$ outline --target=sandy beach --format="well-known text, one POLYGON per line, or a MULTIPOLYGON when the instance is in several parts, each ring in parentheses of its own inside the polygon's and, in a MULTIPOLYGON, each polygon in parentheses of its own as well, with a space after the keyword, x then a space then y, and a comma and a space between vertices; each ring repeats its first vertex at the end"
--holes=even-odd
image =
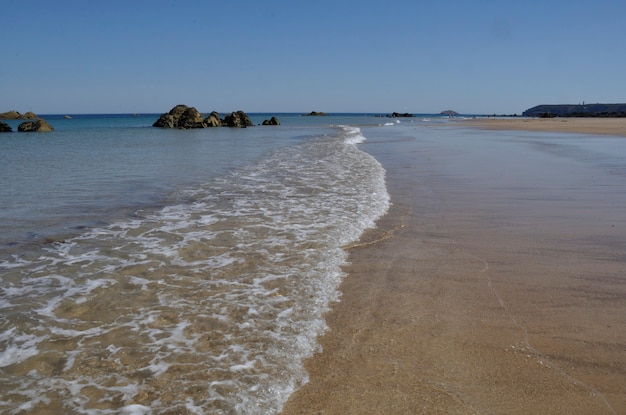
POLYGON ((547 120, 477 120, 460 127, 384 129, 363 129, 368 141, 361 147, 384 164, 393 205, 376 229, 365 234, 361 243, 349 248, 351 264, 344 269, 348 274, 341 287, 342 297, 327 316, 330 329, 320 340, 323 350, 305 364, 311 379, 284 405, 285 414, 626 414, 626 208, 626 144, 622 138, 604 135, 625 135, 625 120, 547 120), (580 132, 594 135, 540 133, 540 131, 580 132))
POLYGON ((479 118, 463 122, 462 124, 479 128, 502 130, 548 131, 608 135, 617 135, 626 136, 626 118, 547 118, 543 119, 537 118, 479 118))

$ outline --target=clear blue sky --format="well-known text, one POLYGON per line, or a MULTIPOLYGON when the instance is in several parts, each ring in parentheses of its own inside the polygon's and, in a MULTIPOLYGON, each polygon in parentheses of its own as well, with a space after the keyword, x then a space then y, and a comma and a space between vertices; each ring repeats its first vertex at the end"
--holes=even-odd
POLYGON ((626 0, 429 1, 409 0, 224 1, 196 0, 171 1, 107 0, 96 1, 0 0, 0 55, 0 112, 14 109, 21 112, 54 113, 166 112, 178 102, 197 107, 200 111, 293 112, 438 112, 449 108, 462 113, 519 113, 534 105, 546 103, 626 102, 626 0))

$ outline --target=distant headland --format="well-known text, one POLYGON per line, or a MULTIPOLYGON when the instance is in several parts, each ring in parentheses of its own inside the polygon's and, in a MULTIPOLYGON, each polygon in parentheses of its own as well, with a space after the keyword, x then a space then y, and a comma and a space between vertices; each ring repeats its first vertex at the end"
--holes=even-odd
POLYGON ((626 117, 626 104, 603 104, 599 103, 591 104, 586 104, 582 104, 570 105, 566 104, 558 105, 539 105, 531 108, 523 112, 522 116, 533 117, 542 117, 546 118, 555 117, 600 117, 611 118, 626 117))

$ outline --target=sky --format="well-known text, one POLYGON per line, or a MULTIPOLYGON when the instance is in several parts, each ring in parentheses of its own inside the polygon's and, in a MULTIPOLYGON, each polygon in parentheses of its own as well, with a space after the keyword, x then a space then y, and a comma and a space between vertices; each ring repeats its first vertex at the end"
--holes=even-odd
POLYGON ((626 103, 626 0, 429 1, 413 0, 310 1, 114 0, 87 1, 39 0, 0 0, 1 19, 0 26, 0 112, 11 110, 44 114, 114 113, 164 113, 178 103, 193 106, 202 112, 242 110, 248 112, 392 112, 435 113, 450 109, 465 114, 518 114, 538 104, 626 103))

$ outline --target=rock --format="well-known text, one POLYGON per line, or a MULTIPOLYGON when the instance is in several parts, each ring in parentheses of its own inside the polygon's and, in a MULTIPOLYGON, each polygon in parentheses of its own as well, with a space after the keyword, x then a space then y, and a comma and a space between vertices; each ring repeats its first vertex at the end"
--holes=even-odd
POLYGON ((393 112, 391 116, 392 118, 405 117, 413 117, 413 114, 407 113, 401 113, 393 112))
POLYGON ((166 128, 175 128, 175 121, 173 116, 169 114, 165 113, 167 114, 162 114, 158 120, 153 124, 153 127, 166 128))
POLYGON ((268 120, 264 120, 262 123, 262 125, 280 125, 280 123, 278 119, 274 116, 272 118, 268 120))
POLYGON ((195 108, 180 104, 175 106, 167 114, 162 114, 158 120, 153 125, 154 127, 165 128, 203 128, 201 117, 195 108), (196 116, 196 112, 200 119, 200 125, 198 125, 198 119, 196 116), (180 125, 181 116, 183 118, 182 125, 180 125))
POLYGON ((3 112, 5 113, 0 113, 0 119, 9 119, 13 120, 24 119, 37 119, 38 117, 37 115, 32 112, 27 112, 24 114, 20 114, 19 112, 12 110, 13 111, 3 112))
POLYGON ((323 112, 319 112, 313 111, 307 114, 303 114, 303 116, 327 116, 329 115, 323 112))
POLYGON ((47 132, 55 130, 49 123, 42 119, 35 121, 30 121, 22 123, 18 127, 18 132, 47 132))
POLYGON ((213 111, 208 117, 204 119, 205 126, 208 127, 219 127, 224 125, 224 121, 221 119, 219 114, 215 111, 213 111))
POLYGON ((201 115, 196 108, 192 107, 187 107, 180 116, 178 120, 178 128, 188 129, 191 128, 205 128, 204 121, 201 115))
POLYGON ((7 132, 12 132, 12 130, 11 126, 5 123, 1 122, 0 123, 0 133, 7 132))
POLYGON ((250 126, 254 126, 254 125, 249 118, 247 114, 242 111, 237 111, 230 114, 226 116, 224 120, 226 126, 231 127, 237 127, 244 128, 250 126))
POLYGON ((158 120, 153 125, 154 127, 165 128, 199 128, 223 126, 238 127, 245 127, 254 125, 245 112, 241 111, 234 112, 228 115, 223 121, 218 113, 214 111, 207 117, 203 120, 200 113, 193 107, 189 107, 185 105, 177 105, 166 114, 162 114, 158 120))

